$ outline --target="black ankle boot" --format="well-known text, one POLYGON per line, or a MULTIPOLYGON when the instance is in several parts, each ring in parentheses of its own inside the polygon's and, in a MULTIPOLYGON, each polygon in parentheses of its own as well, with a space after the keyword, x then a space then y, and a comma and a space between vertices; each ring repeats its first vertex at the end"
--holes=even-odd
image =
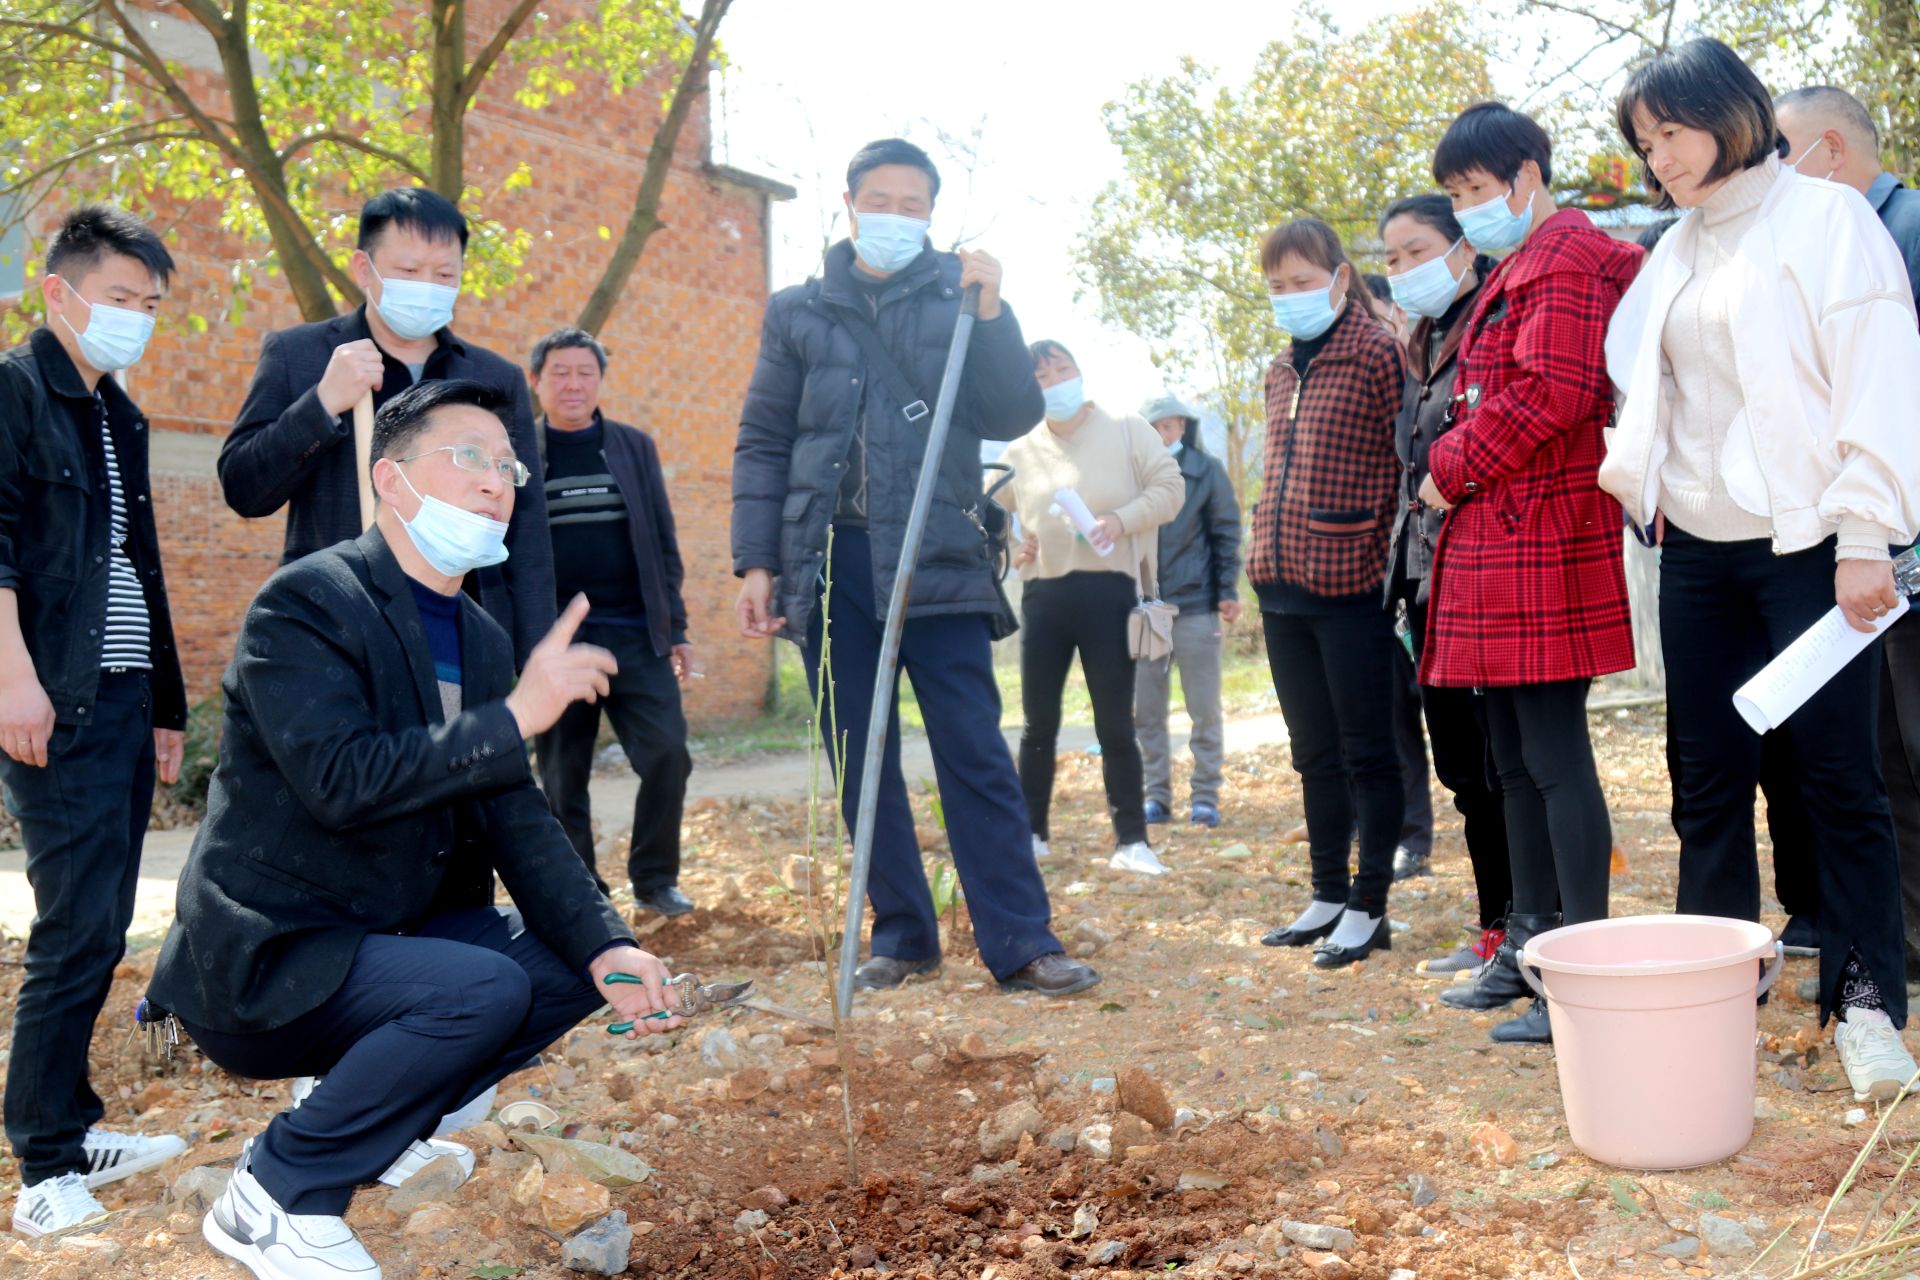
POLYGON ((1524 1014, 1495 1026, 1489 1033, 1491 1039, 1497 1043, 1509 1044, 1516 1043, 1551 1044, 1552 1038, 1547 1002, 1536 995, 1531 1005, 1524 1014))
POLYGON ((1449 1007, 1477 1011, 1489 1011, 1533 994, 1519 972, 1518 959, 1521 949, 1535 935, 1559 926, 1559 914, 1531 915, 1509 912, 1506 917, 1506 935, 1491 962, 1486 965, 1472 984, 1465 986, 1449 986, 1440 993, 1441 1002, 1449 1007))

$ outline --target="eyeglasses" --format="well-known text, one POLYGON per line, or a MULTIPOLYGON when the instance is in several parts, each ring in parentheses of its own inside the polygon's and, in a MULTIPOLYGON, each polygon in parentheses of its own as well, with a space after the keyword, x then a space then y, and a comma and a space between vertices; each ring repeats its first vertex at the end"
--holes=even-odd
POLYGON ((495 469, 505 481, 514 487, 523 487, 530 477, 530 469, 512 457, 493 457, 476 445, 449 445, 427 450, 417 454, 397 459, 403 463, 413 461, 433 453, 447 452, 451 454, 455 467, 472 472, 483 473, 490 468, 495 469))

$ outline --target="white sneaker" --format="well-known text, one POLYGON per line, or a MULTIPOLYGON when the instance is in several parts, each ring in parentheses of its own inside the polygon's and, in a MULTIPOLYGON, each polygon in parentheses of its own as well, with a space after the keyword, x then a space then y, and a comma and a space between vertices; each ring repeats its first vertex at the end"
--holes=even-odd
POLYGON ((475 1165, 474 1153, 466 1146, 436 1138, 413 1141, 377 1180, 383 1184, 398 1188, 433 1160, 445 1156, 450 1156, 459 1162, 463 1182, 472 1175, 475 1165))
POLYGON ((244 1155, 225 1190, 203 1219, 203 1236, 213 1248, 248 1267, 259 1280, 381 1280, 381 1268, 342 1218, 333 1216, 289 1214, 269 1196, 250 1172, 244 1155))
POLYGON ((36 1183, 23 1189, 16 1199, 12 1221, 12 1230, 21 1236, 38 1237, 106 1220, 109 1212, 91 1195, 82 1174, 68 1173, 36 1183))
POLYGON ((1048 841, 1036 835, 1032 835, 1032 853, 1036 860, 1042 860, 1052 856, 1048 841))
MULTIPOLYGON (((497 1093, 496 1087, 490 1087, 466 1105, 444 1116, 435 1129, 435 1137, 456 1132, 488 1117, 497 1093)), ((321 1083, 323 1077, 302 1076, 293 1078, 290 1085, 290 1110, 297 1110, 321 1083)), ((463 1166, 470 1175, 473 1165, 472 1153, 465 1148, 451 1143, 445 1143, 448 1149, 435 1154, 454 1154, 457 1150, 463 1158, 463 1166)))
POLYGON ((97 1188, 160 1165, 185 1153, 189 1145, 177 1135, 154 1135, 123 1134, 90 1128, 85 1135, 83 1150, 89 1161, 89 1168, 83 1178, 88 1189, 97 1188))
POLYGON ((1897 1098, 1920 1070, 1888 1016, 1882 1010, 1848 1009, 1835 1029, 1836 1048, 1857 1101, 1890 1102, 1897 1098))
POLYGON ((1117 850, 1107 864, 1113 869, 1152 876, 1167 874, 1169 869, 1164 865, 1151 847, 1144 842, 1134 842, 1117 850))

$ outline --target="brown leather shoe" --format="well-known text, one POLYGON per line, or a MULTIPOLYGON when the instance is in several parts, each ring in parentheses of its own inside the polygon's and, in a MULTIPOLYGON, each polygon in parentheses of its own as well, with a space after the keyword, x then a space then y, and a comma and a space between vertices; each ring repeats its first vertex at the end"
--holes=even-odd
POLYGON ((906 960, 885 956, 873 956, 855 968, 854 983, 856 989, 883 990, 900 987, 909 977, 937 975, 941 966, 941 959, 938 955, 921 960, 906 960))
POLYGON ((1100 975, 1089 965, 1070 959, 1061 953, 1050 953, 1039 957, 998 983, 1002 991, 1030 990, 1053 996, 1069 995, 1092 987, 1101 981, 1100 975))

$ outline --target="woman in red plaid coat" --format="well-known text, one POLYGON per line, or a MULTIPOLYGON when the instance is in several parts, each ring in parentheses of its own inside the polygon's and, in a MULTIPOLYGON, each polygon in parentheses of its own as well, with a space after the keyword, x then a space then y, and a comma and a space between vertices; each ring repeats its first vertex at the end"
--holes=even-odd
POLYGON ((1293 766, 1301 777, 1312 862, 1313 899, 1295 920, 1262 938, 1269 946, 1315 946, 1315 966, 1346 966, 1390 945, 1385 903, 1405 801, 1392 720, 1393 631, 1380 603, 1397 472, 1392 429, 1405 381, 1400 344, 1370 310, 1369 295, 1330 226, 1304 218, 1274 230, 1263 247, 1262 259, 1276 320, 1292 341, 1274 360, 1266 377, 1267 434, 1264 481, 1249 540, 1248 575, 1258 594, 1271 673, 1290 736, 1293 766), (1359 835, 1358 873, 1349 877, 1349 849, 1356 817, 1359 835))
MULTIPOLYGON (((1539 931, 1607 916, 1610 824, 1588 737, 1586 699, 1592 678, 1635 665, 1624 575, 1622 510, 1596 483, 1613 401, 1603 353, 1608 320, 1639 267, 1640 249, 1610 239, 1578 211, 1556 211, 1549 192, 1552 144, 1536 122, 1498 103, 1482 103, 1458 116, 1437 148, 1433 170, 1476 250, 1509 254, 1492 273, 1468 320, 1455 383, 1455 426, 1433 444, 1422 501, 1449 510, 1435 555, 1422 683, 1484 690, 1490 742, 1506 808, 1514 895, 1505 943, 1474 984, 1442 993, 1449 1005, 1485 1010, 1527 994, 1515 963, 1519 947, 1539 931)), ((1537 1001, 1525 1016, 1493 1029, 1496 1041, 1544 1042, 1551 1038, 1545 1010, 1537 1001)))

